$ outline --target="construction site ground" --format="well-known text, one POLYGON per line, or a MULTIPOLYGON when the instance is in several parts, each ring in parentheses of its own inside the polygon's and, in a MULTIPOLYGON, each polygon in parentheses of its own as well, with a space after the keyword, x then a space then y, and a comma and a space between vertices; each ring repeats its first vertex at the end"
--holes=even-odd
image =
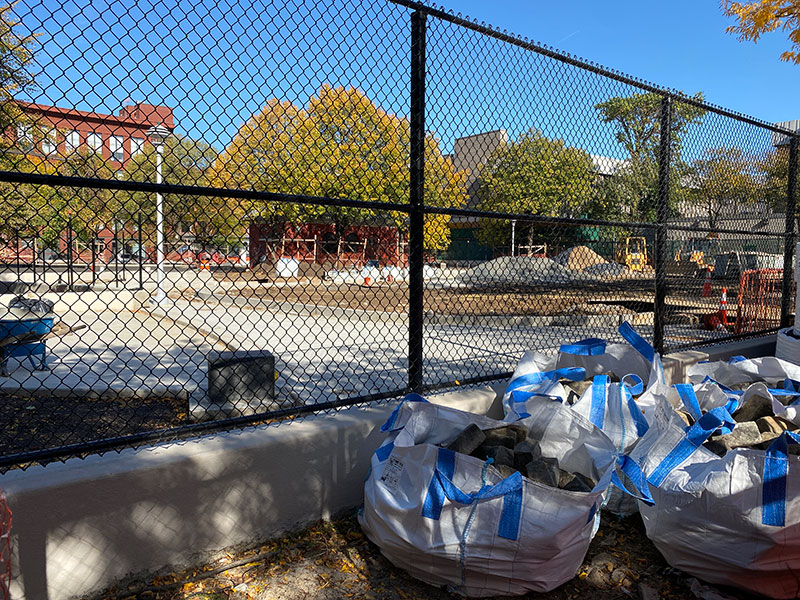
MULTIPOLYGON (((424 305, 425 312, 449 315, 537 315, 598 314, 589 307, 598 305, 623 307, 626 311, 604 308, 610 312, 652 312, 655 282, 652 278, 637 277, 567 285, 531 285, 468 287, 431 287, 425 290, 424 305)), ((408 284, 400 282, 380 282, 367 285, 352 283, 334 283, 318 278, 291 280, 258 280, 249 273, 221 272, 214 275, 219 282, 228 283, 227 295, 239 295, 266 302, 285 302, 353 309, 405 313, 408 309, 408 284)), ((703 297, 704 280, 700 279, 670 278, 667 283, 667 313, 693 314, 699 317, 719 309, 723 286, 727 288, 729 318, 734 316, 738 292, 735 282, 714 281, 708 295, 703 297)))

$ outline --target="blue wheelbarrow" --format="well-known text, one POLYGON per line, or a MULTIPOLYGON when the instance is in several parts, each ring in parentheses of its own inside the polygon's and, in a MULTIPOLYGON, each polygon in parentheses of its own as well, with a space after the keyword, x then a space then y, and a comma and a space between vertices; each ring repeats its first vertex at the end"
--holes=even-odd
POLYGON ((9 376, 7 366, 8 358, 13 357, 28 358, 32 367, 36 371, 49 371, 46 362, 46 344, 45 339, 53 332, 54 320, 51 316, 36 319, 8 320, 0 320, 0 376, 5 377, 9 376))

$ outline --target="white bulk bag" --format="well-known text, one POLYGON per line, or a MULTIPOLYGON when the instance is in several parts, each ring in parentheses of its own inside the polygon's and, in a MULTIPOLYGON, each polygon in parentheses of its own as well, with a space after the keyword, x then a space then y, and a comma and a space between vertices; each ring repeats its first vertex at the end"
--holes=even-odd
POLYGON ((482 428, 503 427, 506 423, 425 402, 404 403, 388 422, 389 439, 372 458, 371 471, 365 484, 365 501, 359 519, 366 534, 392 562, 415 577, 434 585, 446 585, 467 596, 507 595, 550 590, 573 578, 582 563, 597 526, 598 512, 617 460, 615 449, 606 436, 577 413, 555 401, 533 405, 531 417, 518 423, 529 428, 529 439, 538 440, 543 456, 557 458, 562 469, 591 476, 597 483, 592 492, 574 492, 546 486, 515 473, 505 479, 486 461, 438 447, 473 422, 482 428))
POLYGON ((560 348, 555 368, 580 367, 585 368, 587 377, 603 374, 612 373, 620 380, 628 374, 636 374, 648 387, 664 379, 663 370, 659 356, 648 342, 637 333, 629 323, 624 322, 617 330, 627 343, 607 344, 603 339, 591 338, 571 344, 564 344, 560 348))
POLYGON ((737 356, 725 361, 702 362, 690 367, 687 371, 690 381, 718 387, 729 400, 728 408, 730 413, 745 405, 749 399, 756 395, 770 399, 774 415, 779 416, 800 426, 800 367, 774 357, 765 357, 750 359, 737 356), (741 386, 750 384, 745 390, 733 390, 726 386, 741 386), (787 405, 780 401, 777 397, 791 397, 787 405), (783 387, 769 387, 779 385, 783 387))
POLYGON ((641 439, 626 462, 638 464, 649 485, 655 505, 640 503, 640 509, 649 537, 672 566, 709 582, 735 586, 776 598, 796 598, 800 589, 800 458, 786 453, 786 445, 800 440, 795 434, 785 432, 765 451, 741 448, 729 451, 721 458, 701 445, 716 429, 736 427, 725 407, 713 408, 688 429, 668 404, 662 401, 656 409, 648 431, 641 439))
MULTIPOLYGON (((642 382, 634 375, 624 377, 622 382, 610 382, 608 375, 595 375, 592 386, 587 389, 576 403, 572 405, 572 409, 586 418, 605 433, 611 440, 619 454, 628 454, 648 428, 647 422, 632 395, 641 393, 642 382)), ((608 498, 604 508, 619 516, 628 516, 638 510, 635 499, 615 485, 610 489, 608 498)))

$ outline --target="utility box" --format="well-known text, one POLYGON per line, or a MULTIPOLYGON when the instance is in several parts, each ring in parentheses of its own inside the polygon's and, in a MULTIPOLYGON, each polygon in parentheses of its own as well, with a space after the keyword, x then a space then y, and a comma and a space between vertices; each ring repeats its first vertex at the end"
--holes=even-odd
POLYGON ((209 404, 223 416, 231 417, 261 413, 281 408, 275 401, 275 358, 269 351, 263 350, 243 351, 211 351, 208 355, 208 386, 209 404))

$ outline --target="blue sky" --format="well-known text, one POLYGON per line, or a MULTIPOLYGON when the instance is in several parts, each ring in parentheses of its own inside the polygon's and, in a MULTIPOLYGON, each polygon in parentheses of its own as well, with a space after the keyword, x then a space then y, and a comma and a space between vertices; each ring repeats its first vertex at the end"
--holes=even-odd
MULTIPOLYGON (((380 0, 197 1, 155 0, 22 0, 15 9, 25 28, 40 33, 37 54, 39 89, 29 100, 102 112, 115 112, 128 100, 174 106, 178 131, 223 148, 244 121, 274 96, 303 106, 322 83, 359 87, 388 112, 408 114, 408 11, 380 0)), ((724 31, 727 22, 715 1, 620 2, 493 0, 450 0, 447 6, 453 10, 632 75, 691 93, 702 91, 708 100, 771 122, 799 117, 800 67, 779 62, 779 52, 787 46, 785 34, 777 33, 756 44, 739 42, 724 31)), ((506 128, 512 137, 532 127, 596 154, 623 157, 609 127, 600 124, 595 104, 610 97, 632 94, 637 90, 435 20, 429 27, 428 128, 436 133, 447 152, 454 138, 496 128, 506 128)), ((767 132, 710 115, 686 137, 687 155, 698 155, 709 145, 735 144, 755 153, 771 146, 767 132)))
POLYGON ((450 0, 447 4, 453 10, 548 45, 638 77, 690 93, 702 91, 710 102, 769 121, 778 121, 800 118, 800 67, 779 61, 779 54, 790 46, 785 33, 780 31, 767 35, 756 44, 738 41, 735 36, 725 33, 726 26, 734 21, 724 16, 717 0, 671 0, 665 3, 646 0, 616 0, 609 2, 566 0, 555 2, 540 0, 496 0, 489 2, 474 0, 450 0))

